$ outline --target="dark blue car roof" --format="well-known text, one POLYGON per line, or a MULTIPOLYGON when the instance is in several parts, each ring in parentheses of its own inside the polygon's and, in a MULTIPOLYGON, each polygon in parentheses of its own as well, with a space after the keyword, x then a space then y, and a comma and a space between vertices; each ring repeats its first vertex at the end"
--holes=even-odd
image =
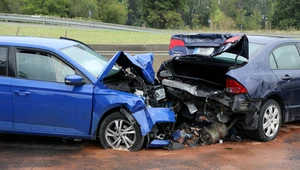
POLYGON ((24 46, 39 47, 43 47, 47 49, 50 48, 55 49, 59 49, 71 46, 78 44, 78 43, 73 41, 61 39, 47 38, 34 37, 16 36, 0 36, 0 44, 5 45, 24 46))
POLYGON ((286 37, 278 37, 262 36, 253 36, 249 35, 248 37, 247 35, 249 42, 255 43, 266 44, 270 43, 281 42, 285 41, 294 40, 295 42, 295 39, 286 37))

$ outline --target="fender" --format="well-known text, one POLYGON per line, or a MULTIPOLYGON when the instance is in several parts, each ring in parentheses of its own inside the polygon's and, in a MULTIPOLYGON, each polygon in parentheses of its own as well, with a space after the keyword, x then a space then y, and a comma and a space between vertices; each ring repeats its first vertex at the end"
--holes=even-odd
MULTIPOLYGON (((119 110, 127 117, 133 117, 140 126, 141 132, 143 136, 150 132, 153 126, 157 123, 175 123, 175 113, 169 108, 153 108, 146 106, 142 97, 132 94, 118 91, 109 89, 104 87, 100 82, 94 89, 93 109, 94 108, 92 116, 92 121, 91 134, 94 135, 97 130, 100 121, 103 115, 109 110, 120 107, 127 108, 119 110)), ((129 121, 133 121, 132 118, 129 118, 129 121)))

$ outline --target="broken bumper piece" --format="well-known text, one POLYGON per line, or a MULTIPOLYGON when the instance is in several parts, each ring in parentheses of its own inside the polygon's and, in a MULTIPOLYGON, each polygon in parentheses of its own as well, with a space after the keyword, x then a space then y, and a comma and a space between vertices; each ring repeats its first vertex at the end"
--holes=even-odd
POLYGON ((141 129, 141 132, 143 136, 147 135, 151 130, 156 123, 175 123, 175 113, 169 108, 150 108, 148 107, 144 109, 136 112, 131 115, 136 119, 136 120, 139 124, 141 129))
POLYGON ((149 145, 148 143, 147 147, 161 147, 166 146, 170 144, 170 140, 162 140, 157 139, 153 140, 149 145))
MULTIPOLYGON (((175 123, 175 115, 174 111, 169 108, 150 108, 148 107, 144 109, 136 112, 132 114, 132 115, 140 125, 142 135, 145 136, 152 130, 155 124, 160 123, 175 123)), ((151 147, 161 147, 166 146, 170 144, 170 140, 158 139, 154 139, 146 146, 151 147)))
MULTIPOLYGON (((189 93, 194 96, 199 97, 206 98, 211 96, 214 95, 222 93, 221 91, 211 89, 207 87, 201 87, 194 85, 192 85, 178 81, 166 79, 164 79, 161 84, 167 87, 171 87, 173 88, 182 90, 189 93)), ((231 105, 231 103, 232 99, 229 97, 225 95, 221 95, 221 97, 214 97, 213 99, 220 103, 221 103, 227 107, 231 105)))

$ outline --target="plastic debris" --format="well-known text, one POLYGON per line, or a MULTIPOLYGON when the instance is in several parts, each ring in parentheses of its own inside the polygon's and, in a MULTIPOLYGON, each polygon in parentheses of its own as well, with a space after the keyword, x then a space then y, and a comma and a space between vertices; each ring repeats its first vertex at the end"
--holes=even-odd
POLYGON ((184 146, 186 145, 180 144, 182 143, 172 142, 170 145, 162 147, 167 150, 180 150, 186 147, 184 146))

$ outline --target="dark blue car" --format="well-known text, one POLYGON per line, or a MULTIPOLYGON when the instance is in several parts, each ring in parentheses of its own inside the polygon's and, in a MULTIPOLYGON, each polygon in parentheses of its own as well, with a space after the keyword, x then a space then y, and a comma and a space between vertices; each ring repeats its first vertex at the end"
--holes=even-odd
POLYGON ((168 144, 170 140, 165 140, 166 127, 176 121, 174 113, 171 109, 159 107, 158 101, 165 99, 164 89, 157 83, 152 66, 153 54, 147 54, 132 56, 119 51, 110 61, 86 45, 75 40, 43 38, 0 36, 0 132, 11 133, 53 136, 68 138, 93 139, 99 139, 104 148, 126 148, 130 150, 139 150, 145 143, 149 146, 159 146, 168 144), (164 129, 160 130, 163 124, 164 129))
MULTIPOLYGON (((171 38, 170 47, 170 54, 173 58, 167 61, 162 64, 157 75, 161 82, 166 88, 167 96, 182 107, 176 111, 179 115, 178 120, 183 120, 193 122, 203 120, 203 116, 212 122, 217 122, 227 126, 225 131, 234 128, 243 133, 250 135, 256 140, 267 141, 274 139, 278 134, 282 122, 288 122, 300 119, 300 41, 295 39, 258 36, 253 36, 225 34, 197 34, 193 35, 175 35, 171 38)), ((218 140, 218 135, 214 134, 218 140)))

